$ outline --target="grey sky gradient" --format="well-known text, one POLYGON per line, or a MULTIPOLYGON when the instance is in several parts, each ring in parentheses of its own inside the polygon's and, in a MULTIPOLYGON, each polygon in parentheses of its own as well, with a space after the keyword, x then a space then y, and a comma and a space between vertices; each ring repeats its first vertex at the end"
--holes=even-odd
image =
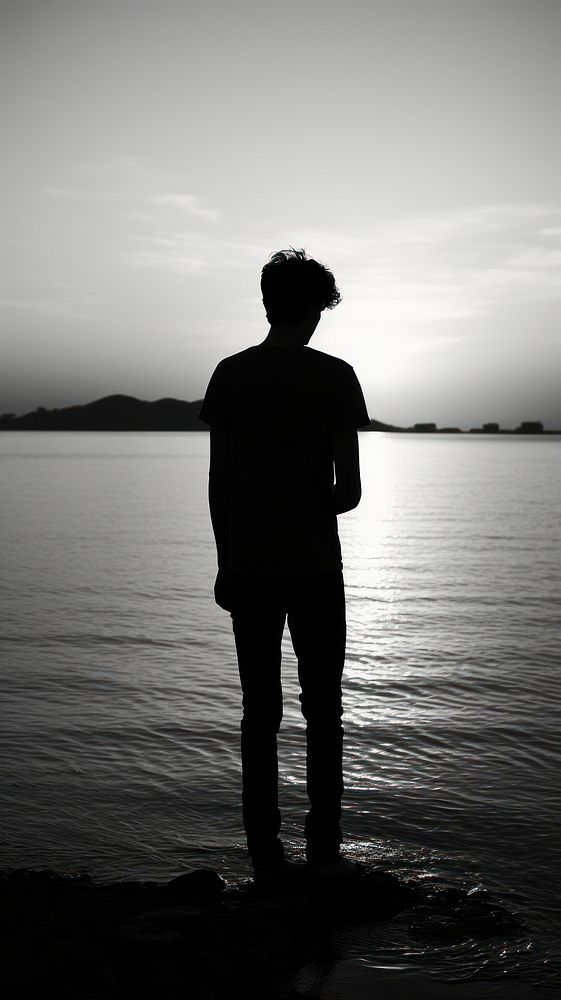
POLYGON ((561 222, 559 124, 561 5, 557 0, 350 0, 346 3, 188 0, 3 0, 0 18, 0 83, 3 148, 0 311, 0 413, 83 402, 117 391, 149 399, 165 396, 200 398, 217 360, 264 338, 267 328, 259 292, 259 272, 269 253, 286 245, 301 246, 333 268, 344 302, 323 318, 311 345, 351 361, 364 387, 371 416, 400 424, 429 420, 468 427, 491 419, 510 427, 525 419, 542 419, 548 427, 561 427, 560 267, 561 222))

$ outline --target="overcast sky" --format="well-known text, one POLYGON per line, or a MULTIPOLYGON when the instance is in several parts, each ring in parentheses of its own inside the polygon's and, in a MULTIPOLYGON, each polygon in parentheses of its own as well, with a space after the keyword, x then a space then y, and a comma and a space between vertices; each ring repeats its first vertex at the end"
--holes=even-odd
POLYGON ((310 345, 349 360, 363 385, 371 417, 404 425, 420 420, 468 427, 496 419, 506 428, 530 418, 561 428, 560 238, 561 228, 559 123, 561 6, 558 0, 275 0, 1 0, 0 89, 2 104, 2 199, 0 314, 0 412, 75 404, 118 392, 145 398, 200 399, 217 360, 262 340, 268 331, 260 297, 259 272, 271 252, 289 245, 303 248, 333 269, 344 300, 334 311, 325 313, 310 345))

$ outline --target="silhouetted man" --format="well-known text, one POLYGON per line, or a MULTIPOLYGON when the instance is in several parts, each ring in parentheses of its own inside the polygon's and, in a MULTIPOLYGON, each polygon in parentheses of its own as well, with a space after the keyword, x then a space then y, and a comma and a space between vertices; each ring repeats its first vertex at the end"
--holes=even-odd
POLYGON ((279 831, 277 737, 282 717, 281 640, 286 619, 298 663, 301 708, 307 724, 307 789, 311 807, 305 821, 306 859, 316 870, 342 872, 350 864, 340 856, 343 739, 341 686, 346 641, 345 600, 337 515, 357 507, 361 496, 357 428, 370 423, 361 388, 350 364, 306 346, 320 320, 322 309, 335 307, 341 300, 332 272, 300 251, 291 250, 275 253, 262 270, 261 288, 270 331, 263 342, 220 361, 211 378, 199 416, 211 427, 209 503, 217 550, 216 602, 231 613, 243 695, 241 738, 244 827, 256 877, 287 870, 279 831))

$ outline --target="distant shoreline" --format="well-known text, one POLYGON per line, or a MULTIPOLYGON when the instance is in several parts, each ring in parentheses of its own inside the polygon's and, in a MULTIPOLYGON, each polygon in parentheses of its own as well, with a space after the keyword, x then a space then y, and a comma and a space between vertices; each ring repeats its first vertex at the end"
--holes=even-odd
MULTIPOLYGON (((364 426, 358 429, 358 433, 381 433, 425 437, 438 436, 485 437, 489 438, 494 437, 541 438, 551 436, 561 437, 561 430, 555 430, 545 429, 540 432, 522 432, 515 429, 506 429, 495 432, 486 432, 481 429, 459 430, 453 432, 438 428, 434 431, 428 432, 415 431, 414 428, 385 428, 364 426)), ((162 432, 173 433, 209 433, 210 427, 194 428, 176 427, 172 428, 152 427, 132 427, 94 428, 59 427, 55 428, 43 427, 5 427, 0 420, 0 432, 17 432, 74 433, 158 433, 162 432)))
MULTIPOLYGON (((5 413, 0 416, 0 430, 81 431, 106 431, 110 432, 135 431, 208 431, 209 427, 198 416, 203 400, 189 402, 172 398, 165 398, 151 402, 140 400, 135 397, 119 394, 104 397, 86 404, 48 410, 42 407, 18 417, 12 413, 5 413)), ((397 426, 374 419, 360 431, 370 432, 461 435, 560 435, 561 430, 545 429, 542 422, 537 420, 524 420, 517 428, 504 429, 497 423, 489 423, 466 430, 456 427, 439 427, 434 423, 418 423, 408 427, 397 426)))

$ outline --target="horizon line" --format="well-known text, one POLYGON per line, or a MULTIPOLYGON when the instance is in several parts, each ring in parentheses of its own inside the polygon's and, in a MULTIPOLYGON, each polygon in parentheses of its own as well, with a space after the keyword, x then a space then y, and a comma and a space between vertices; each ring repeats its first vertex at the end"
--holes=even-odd
MULTIPOLYGON (((488 421, 479 426, 466 429, 455 425, 446 425, 440 428, 435 421, 419 421, 407 426, 398 425, 370 417, 370 427, 376 423, 396 432, 437 433, 532 433, 531 426, 535 428, 534 433, 561 434, 561 430, 547 428, 541 420, 522 420, 517 428, 502 427, 498 421, 488 421)), ((191 407, 202 403, 204 396, 190 401, 170 396, 159 397, 154 400, 148 400, 125 393, 111 393, 85 403, 76 403, 50 408, 39 405, 33 410, 29 410, 19 414, 7 412, 0 413, 0 429, 10 429, 8 425, 12 422, 40 414, 59 413, 69 410, 86 408, 100 402, 115 399, 129 400, 149 406, 164 402, 177 403, 191 407)), ((363 429, 367 429, 369 425, 364 425, 363 429)))

